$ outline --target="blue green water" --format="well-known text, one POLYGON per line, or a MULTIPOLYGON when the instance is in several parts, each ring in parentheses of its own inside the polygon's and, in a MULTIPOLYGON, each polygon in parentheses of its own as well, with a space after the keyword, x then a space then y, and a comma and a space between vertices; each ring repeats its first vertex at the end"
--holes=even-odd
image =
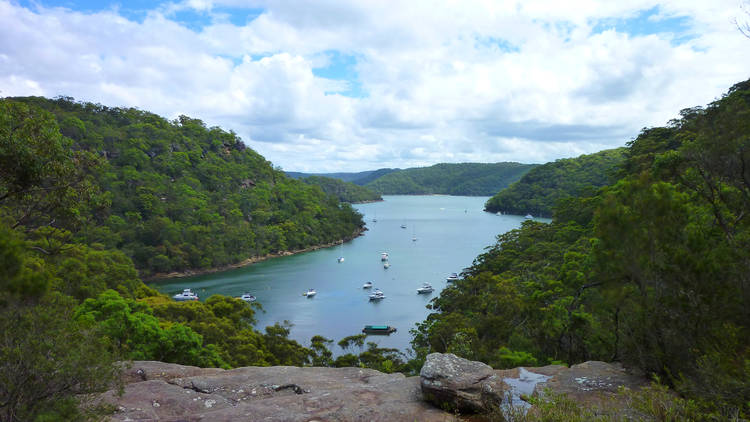
MULTIPOLYGON (((429 314, 425 306, 447 285, 446 276, 471 265, 474 258, 495 242, 497 235, 518 227, 523 220, 523 216, 497 215, 481 211, 488 197, 427 196, 385 196, 383 202, 355 205, 364 216, 368 230, 361 236, 340 246, 269 260, 238 269, 200 276, 162 281, 155 286, 162 292, 172 295, 188 287, 197 292, 202 300, 213 294, 238 296, 247 291, 257 297, 265 312, 256 314, 259 330, 278 321, 289 320, 293 325, 290 337, 307 346, 311 337, 318 334, 337 341, 347 336, 360 333, 364 325, 391 325, 399 330, 389 336, 369 336, 367 341, 374 341, 382 346, 408 350, 411 337, 408 331, 429 314), (369 302, 369 291, 361 288, 367 280, 385 293, 386 298, 379 302, 369 302), (436 290, 431 295, 417 295, 416 290, 424 282, 430 282, 436 290), (380 252, 389 252, 391 268, 384 269, 380 252), (309 288, 317 289, 317 295, 309 299, 301 295, 309 288), (338 257, 345 257, 342 263, 337 262, 338 257)), ((333 346, 333 353, 339 354, 338 346, 333 346)))

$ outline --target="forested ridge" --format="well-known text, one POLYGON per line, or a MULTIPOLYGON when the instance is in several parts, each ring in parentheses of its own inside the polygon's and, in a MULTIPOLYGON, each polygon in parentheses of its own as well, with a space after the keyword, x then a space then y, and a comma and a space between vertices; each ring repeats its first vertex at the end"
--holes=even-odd
POLYGON ((427 167, 398 170, 387 173, 368 183, 365 186, 381 194, 389 195, 404 194, 410 195, 429 194, 439 194, 473 196, 488 196, 496 193, 518 179, 536 165, 508 162, 499 163, 442 163, 427 167))
POLYGON ((521 228, 498 236, 497 243, 464 271, 462 280, 447 288, 431 303, 432 313, 414 332, 413 346, 422 356, 429 352, 450 352, 498 367, 558 363, 572 364, 588 360, 619 361, 658 377, 690 401, 686 406, 698 412, 691 420, 737 420, 750 417, 750 189, 750 80, 734 85, 726 95, 705 107, 688 108, 666 126, 645 129, 629 145, 610 185, 597 189, 584 189, 560 200, 553 208, 554 219, 550 224, 528 220, 521 228))
POLYGON ((619 148, 568 159, 561 159, 535 167, 518 180, 489 199, 485 205, 485 211, 521 215, 531 214, 534 216, 551 217, 554 205, 559 201, 566 198, 583 194, 586 190, 594 190, 607 184, 613 179, 613 173, 615 169, 624 159, 624 148, 619 148))
POLYGON ((30 97, 5 100, 20 102, 49 111, 54 115, 62 134, 70 140, 74 150, 90 152, 103 158, 91 175, 101 193, 99 201, 109 206, 100 208, 77 235, 84 244, 102 244, 104 248, 121 250, 131 257, 142 275, 218 267, 275 252, 300 249, 349 237, 364 225, 360 217, 348 204, 339 204, 338 198, 325 195, 313 186, 288 178, 252 149, 246 147, 235 134, 216 127, 208 128, 202 121, 183 116, 174 121, 169 121, 155 114, 131 108, 112 108, 90 103, 78 103, 66 98, 50 99, 30 97))
POLYGON ((404 357, 395 350, 380 348, 359 335, 343 339, 337 344, 346 352, 334 360, 329 349, 334 341, 315 335, 307 348, 288 338, 290 326, 281 322, 257 331, 254 316, 261 306, 217 294, 203 301, 177 302, 143 284, 138 273, 212 266, 266 252, 295 248, 350 236, 362 226, 361 215, 318 188, 290 179, 240 142, 233 133, 206 127, 201 121, 184 117, 171 122, 148 112, 75 102, 69 99, 9 98, 0 100, 0 351, 0 421, 57 420, 82 420, 111 411, 90 401, 91 395, 118 386, 121 360, 154 360, 206 367, 289 365, 365 366, 389 372, 404 367, 404 357))
POLYGON ((341 202, 356 203, 378 201, 382 201, 382 197, 377 193, 366 187, 357 185, 353 183, 334 178, 321 176, 310 176, 299 179, 305 183, 320 187, 324 193, 334 196, 341 202))

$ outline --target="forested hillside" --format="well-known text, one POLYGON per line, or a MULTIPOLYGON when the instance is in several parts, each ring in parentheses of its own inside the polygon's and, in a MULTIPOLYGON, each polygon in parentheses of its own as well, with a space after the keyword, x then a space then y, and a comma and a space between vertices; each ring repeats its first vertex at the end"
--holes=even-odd
POLYGON ((318 176, 331 178, 353 183, 360 186, 363 186, 372 181, 386 174, 399 170, 399 169, 384 168, 382 169, 357 172, 318 173, 317 174, 297 172, 284 172, 290 177, 297 179, 306 178, 310 176, 318 176))
POLYGON ((551 217, 553 206, 562 199, 581 194, 588 190, 594 190, 607 184, 612 180, 614 170, 624 159, 624 148, 619 148, 568 159, 561 159, 533 168, 519 180, 490 198, 485 205, 485 211, 522 215, 529 214, 536 216, 551 217))
POLYGON ((518 179, 535 166, 533 165, 507 162, 487 164, 483 163, 437 164, 429 167, 400 170, 388 173, 365 185, 380 194, 441 194, 475 196, 488 196, 496 193, 518 179))
POLYGON ((320 176, 309 176, 299 180, 308 184, 320 187, 324 193, 334 196, 341 202, 356 203, 376 201, 381 201, 382 197, 371 189, 338 179, 320 176))
POLYGON ((93 180, 101 191, 99 208, 78 235, 81 242, 121 250, 132 259, 142 275, 216 267, 279 251, 300 249, 349 237, 364 225, 361 218, 351 207, 323 194, 319 189, 287 177, 254 151, 246 147, 236 135, 216 127, 207 128, 202 121, 183 116, 172 122, 157 115, 136 109, 112 108, 90 103, 78 103, 66 98, 52 100, 30 97, 3 101, 20 102, 49 111, 54 115, 62 134, 71 140, 72 149, 89 152, 103 158, 101 165, 92 170, 93 180))
POLYGON ((625 150, 606 153, 610 162, 625 154, 616 177, 609 186, 575 192, 552 208, 555 217, 550 225, 526 220, 521 228, 498 236, 497 244, 479 257, 458 282, 444 290, 431 304, 432 313, 418 328, 413 343, 421 356, 431 351, 450 352, 499 367, 563 362, 572 364, 588 360, 619 361, 658 376, 661 381, 669 384, 701 410, 704 420, 742 420, 750 415, 750 202, 750 80, 733 86, 724 97, 706 106, 683 110, 680 118, 663 127, 645 129, 625 150))
POLYGON ((117 386, 123 360, 153 360, 209 367, 292 365, 364 366, 390 371, 404 367, 400 353, 365 342, 364 334, 343 339, 338 343, 347 352, 334 360, 328 349, 333 341, 316 335, 308 348, 288 338, 290 326, 277 323, 260 331, 253 326, 259 305, 215 294, 204 301, 176 302, 141 283, 131 256, 148 270, 168 270, 175 259, 201 266, 219 264, 243 253, 258 253, 351 235, 362 223, 359 215, 314 187, 287 178, 256 153, 244 147, 235 135, 184 117, 173 123, 152 114, 133 109, 115 109, 63 99, 0 99, 0 351, 0 420, 9 422, 35 420, 83 420, 112 411, 88 400, 94 394, 117 386))

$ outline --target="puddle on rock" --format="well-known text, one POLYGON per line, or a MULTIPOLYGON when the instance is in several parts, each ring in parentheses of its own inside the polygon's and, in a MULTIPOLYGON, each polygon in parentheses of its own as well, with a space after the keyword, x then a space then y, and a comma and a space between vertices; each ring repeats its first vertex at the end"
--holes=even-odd
POLYGON ((511 387, 510 395, 511 399, 510 405, 514 407, 522 407, 526 409, 530 407, 530 404, 521 399, 521 395, 532 396, 535 386, 539 383, 545 382, 552 377, 531 372, 523 368, 519 368, 519 378, 503 378, 503 381, 511 387))

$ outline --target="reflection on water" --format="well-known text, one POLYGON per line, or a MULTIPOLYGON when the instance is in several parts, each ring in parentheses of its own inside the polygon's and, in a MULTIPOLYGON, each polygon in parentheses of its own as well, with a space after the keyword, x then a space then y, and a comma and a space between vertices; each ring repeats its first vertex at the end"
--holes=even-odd
MULTIPOLYGON (((389 336, 371 336, 367 338, 380 346, 407 350, 411 336, 408 331, 425 319, 429 312, 425 307, 447 284, 446 277, 472 264, 474 258, 494 242, 497 235, 520 226, 524 216, 498 215, 482 212, 486 197, 420 196, 386 196, 384 202, 356 205, 356 209, 363 213, 368 229, 363 235, 341 246, 273 259, 235 270, 187 278, 166 280, 155 285, 160 291, 172 295, 190 287, 204 300, 214 293, 237 297, 246 292, 255 295, 266 313, 256 313, 259 328, 286 320, 292 323, 291 337, 307 346, 312 336, 318 334, 336 341, 348 336, 360 333, 364 325, 391 325, 399 330, 389 336), (369 280, 387 296, 382 301, 369 301, 370 289, 361 288, 369 280), (416 290, 425 282, 430 282, 436 291, 431 294, 417 294, 416 290), (390 268, 384 268, 380 255, 387 251, 390 268), (302 294, 312 288, 318 292, 313 298, 306 298, 302 294)), ((335 345, 333 353, 341 353, 335 345)))

